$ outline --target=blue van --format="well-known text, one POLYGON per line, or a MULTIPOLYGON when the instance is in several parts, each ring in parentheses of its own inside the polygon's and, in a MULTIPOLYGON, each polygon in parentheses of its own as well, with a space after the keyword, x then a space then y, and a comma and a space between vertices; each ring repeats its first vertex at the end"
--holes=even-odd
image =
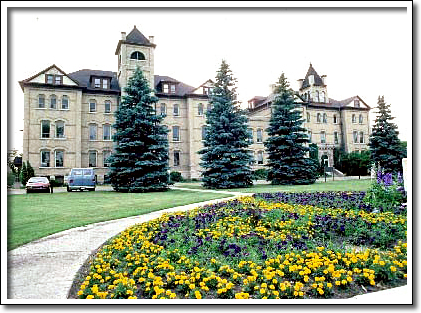
POLYGON ((95 191, 96 183, 96 178, 95 173, 93 168, 73 168, 71 171, 67 181, 68 182, 67 189, 68 193, 73 190, 79 190, 83 191, 84 190, 95 191))

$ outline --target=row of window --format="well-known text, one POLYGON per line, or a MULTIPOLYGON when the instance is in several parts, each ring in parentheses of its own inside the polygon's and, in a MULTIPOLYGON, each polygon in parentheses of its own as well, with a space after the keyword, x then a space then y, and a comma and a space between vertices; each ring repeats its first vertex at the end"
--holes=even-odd
MULTIPOLYGON (((354 143, 365 143, 364 134, 364 132, 360 131, 354 131, 353 133, 353 137, 354 143)), ((326 140, 326 133, 325 131, 321 131, 320 134, 320 142, 323 144, 327 143, 326 140)), ((339 144, 339 134, 336 130, 333 134, 334 134, 334 144, 339 144)), ((312 142, 312 133, 313 132, 309 131, 308 132, 309 141, 312 142)))
MULTIPOLYGON (((68 110, 69 108, 69 98, 67 95, 63 95, 60 102, 61 104, 59 107, 58 104, 57 96, 53 94, 49 98, 48 104, 48 108, 52 109, 56 109, 58 108, 64 110, 68 110)), ((38 97, 38 108, 46 108, 46 99, 45 95, 41 94, 38 97)), ((97 104, 96 100, 92 99, 90 100, 89 101, 89 111, 90 113, 97 112, 97 104)), ((104 103, 104 113, 111 113, 111 101, 107 100, 104 103)))
MULTIPOLYGON (((54 138, 65 138, 65 122, 60 120, 55 122, 55 127, 54 138)), ((41 138, 50 138, 51 132, 51 124, 49 120, 41 120, 41 138)), ((89 126, 89 140, 98 140, 97 133, 97 124, 90 123, 89 126)), ((102 125, 103 133, 103 140, 111 140, 111 125, 109 124, 102 125)))
MULTIPOLYGON (((325 113, 317 113, 316 118, 316 122, 319 123, 327 123, 327 114, 325 113)), ((352 117, 352 123, 355 124, 357 123, 357 119, 356 114, 353 114, 352 117)), ((334 114, 333 117, 333 123, 336 124, 338 123, 338 118, 336 114, 334 114)), ((360 114, 358 120, 359 124, 363 124, 363 116, 364 115, 360 114)), ((311 116, 309 112, 307 112, 306 117, 306 121, 309 122, 311 121, 311 116)))
MULTIPOLYGON (((159 108, 159 114, 162 115, 167 115, 167 107, 166 103, 161 103, 159 105, 155 105, 160 107, 159 108)), ((180 108, 179 104, 173 104, 173 116, 180 116, 180 108)), ((204 115, 204 105, 201 103, 199 103, 197 107, 197 115, 202 116, 204 115)), ((207 111, 209 112, 211 109, 211 104, 207 104, 207 111)), ((156 107, 155 107, 155 111, 158 112, 158 108, 156 107)))
MULTIPOLYGON (((327 98, 326 100, 325 92, 323 90, 320 94, 319 91, 316 91, 315 94, 315 98, 312 100, 315 102, 319 102, 323 103, 326 102, 327 98)), ((304 94, 304 99, 307 100, 311 100, 310 91, 308 91, 308 92, 304 94)))
MULTIPOLYGON (((56 150, 53 152, 54 158, 54 163, 50 163, 51 157, 51 150, 42 150, 40 155, 41 159, 41 167, 51 167, 64 167, 64 150, 56 150)), ((97 151, 92 150, 88 152, 88 161, 89 167, 97 167, 97 151)), ((105 150, 102 152, 103 158, 103 163, 102 163, 104 167, 110 167, 109 158, 111 154, 111 150, 105 150)))

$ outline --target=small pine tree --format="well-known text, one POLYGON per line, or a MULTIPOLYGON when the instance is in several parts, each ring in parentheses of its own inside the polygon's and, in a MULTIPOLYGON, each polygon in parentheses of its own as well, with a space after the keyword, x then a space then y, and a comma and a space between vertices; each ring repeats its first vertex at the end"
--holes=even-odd
POLYGON ((392 172, 390 173, 402 172, 402 161, 401 161, 405 154, 401 142, 398 137, 397 125, 396 125, 390 121, 394 119, 391 114, 390 105, 385 103, 384 96, 378 96, 378 115, 376 118, 369 141, 369 145, 371 154, 371 158, 375 165, 385 172, 392 172))
POLYGON ((20 173, 20 180, 22 184, 22 185, 26 185, 26 184, 29 179, 27 169, 25 162, 22 162, 22 167, 20 173))
POLYGON ((252 185, 252 172, 250 164, 252 160, 252 156, 247 149, 248 148, 251 137, 247 130, 247 118, 239 106, 235 87, 236 81, 227 63, 223 60, 216 77, 216 82, 210 97, 210 101, 212 108, 206 115, 207 131, 205 137, 204 148, 198 153, 202 155, 200 165, 204 170, 202 174, 203 187, 216 189, 231 188, 248 187, 252 185))
POLYGON ((269 169, 268 179, 274 185, 297 184, 311 184, 315 182, 317 178, 317 162, 313 159, 306 157, 306 153, 310 150, 306 145, 309 141, 306 133, 306 129, 302 127, 303 121, 300 110, 297 110, 298 106, 294 101, 293 91, 289 88, 289 84, 283 72, 277 84, 275 92, 275 98, 272 104, 273 112, 269 122, 269 126, 266 130, 268 134, 268 139, 264 142, 268 156, 268 161, 267 165, 269 169))
POLYGON ((28 180, 30 180, 28 179, 35 176, 34 170, 29 161, 29 159, 26 163, 26 167, 28 180))
POLYGON ((115 123, 113 127, 116 131, 113 137, 116 146, 109 159, 110 163, 109 171, 108 175, 109 181, 115 190, 121 192, 140 192, 163 191, 168 190, 169 177, 168 174, 168 149, 167 128, 161 124, 164 117, 156 113, 154 108, 159 98, 153 96, 147 80, 144 76, 141 70, 137 68, 134 74, 129 80, 125 91, 127 95, 123 95, 121 104, 115 114, 115 123))

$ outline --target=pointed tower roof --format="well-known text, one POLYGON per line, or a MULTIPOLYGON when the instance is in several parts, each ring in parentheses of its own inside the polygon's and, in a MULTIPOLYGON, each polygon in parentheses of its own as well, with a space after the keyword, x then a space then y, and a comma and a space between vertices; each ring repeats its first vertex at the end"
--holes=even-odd
POLYGON ((311 63, 310 64, 310 65, 304 80, 300 89, 304 89, 308 87, 310 87, 309 78, 310 75, 314 75, 314 85, 319 86, 324 86, 324 84, 322 79, 317 72, 316 72, 311 63))
POLYGON ((145 46, 149 46, 154 48, 157 46, 149 41, 136 27, 134 24, 134 28, 126 37, 124 32, 124 36, 123 39, 119 40, 117 48, 115 54, 118 55, 119 50, 122 43, 125 43, 134 45, 145 46))

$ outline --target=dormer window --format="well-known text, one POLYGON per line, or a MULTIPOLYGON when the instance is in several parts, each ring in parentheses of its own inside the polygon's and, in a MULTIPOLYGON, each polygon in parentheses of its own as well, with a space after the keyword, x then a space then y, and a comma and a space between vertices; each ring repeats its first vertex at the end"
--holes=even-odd
POLYGON ((176 92, 176 88, 175 84, 171 84, 165 83, 162 86, 162 92, 164 93, 168 93, 175 94, 176 92))
POLYGON ((167 84, 163 84, 163 91, 164 93, 168 93, 169 91, 169 85, 167 84))
POLYGON ((358 99, 354 100, 354 106, 355 108, 359 108, 360 107, 360 103, 358 99))
POLYGON ((47 84, 62 85, 63 81, 63 76, 61 75, 46 74, 45 77, 45 81, 47 84))
POLYGON ((203 93, 204 95, 208 95, 211 94, 212 90, 212 88, 210 87, 203 87, 203 93))
POLYGON ((94 77, 93 80, 93 86, 94 88, 103 89, 109 89, 110 87, 110 78, 100 77, 94 77))
POLYGON ((170 85, 170 90, 172 94, 175 94, 175 90, 176 88, 175 87, 177 86, 173 85, 170 85))

